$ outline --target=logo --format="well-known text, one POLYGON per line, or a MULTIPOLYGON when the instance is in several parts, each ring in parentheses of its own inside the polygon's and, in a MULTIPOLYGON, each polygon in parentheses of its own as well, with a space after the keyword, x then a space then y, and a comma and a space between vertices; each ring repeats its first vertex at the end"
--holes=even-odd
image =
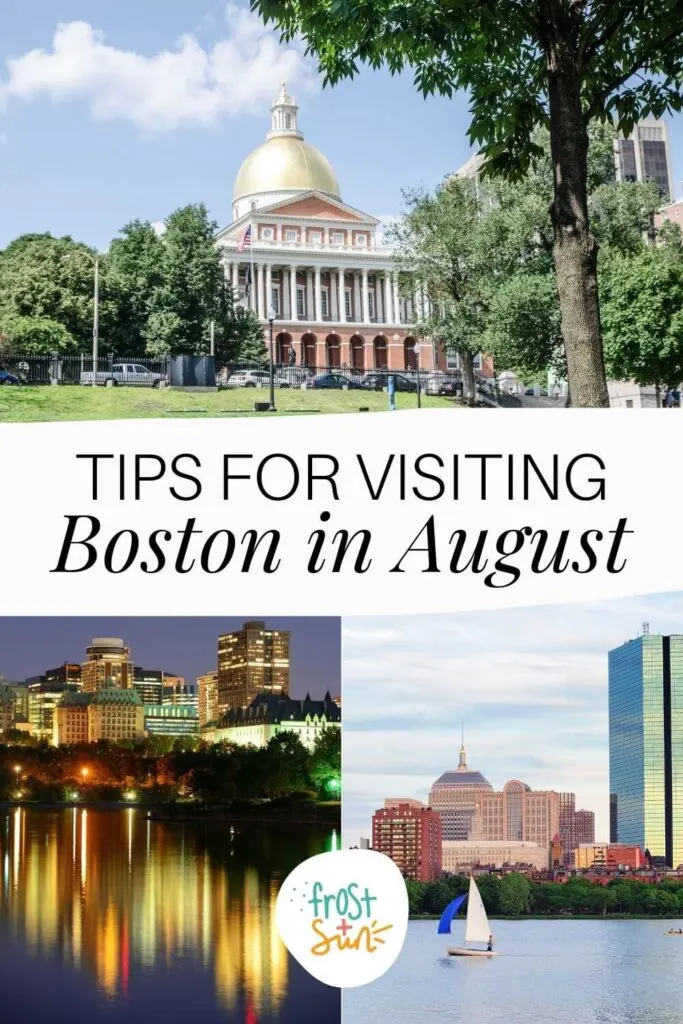
POLYGON ((310 974, 323 983, 342 988, 362 986, 376 980, 393 965, 403 945, 408 923, 408 901, 405 882, 394 862, 382 854, 367 850, 344 850, 317 855, 297 866, 284 881, 276 901, 276 924, 281 938, 291 954, 310 974))

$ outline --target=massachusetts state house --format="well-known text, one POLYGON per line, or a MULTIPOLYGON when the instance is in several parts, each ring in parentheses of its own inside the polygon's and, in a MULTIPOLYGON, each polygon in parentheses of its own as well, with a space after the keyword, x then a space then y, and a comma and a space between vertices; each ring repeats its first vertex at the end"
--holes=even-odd
POLYGON ((412 325, 425 314, 426 297, 417 289, 409 299, 399 293, 398 274, 391 249, 377 241, 378 219, 343 202, 335 172, 323 154, 306 142, 297 124, 298 107, 283 85, 272 107, 272 123, 265 142, 247 156, 235 180, 231 224, 217 234, 217 243, 222 249, 226 273, 241 301, 253 309, 266 328, 270 309, 275 315, 275 360, 281 363, 291 362, 295 353, 297 365, 402 370, 416 368, 419 355, 419 369, 457 368, 457 357, 448 358, 428 339, 418 338, 412 325))

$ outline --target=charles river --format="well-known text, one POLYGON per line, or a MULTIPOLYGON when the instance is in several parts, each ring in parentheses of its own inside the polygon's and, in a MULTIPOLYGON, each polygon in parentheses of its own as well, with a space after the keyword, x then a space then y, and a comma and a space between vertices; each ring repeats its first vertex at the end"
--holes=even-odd
POLYGON ((277 1024, 339 1023, 339 992, 317 983, 291 959, 274 930, 274 905, 280 881, 301 860, 332 847, 333 833, 296 826, 233 828, 226 824, 156 822, 141 807, 122 810, 64 809, 49 811, 17 808, 0 809, 0 1019, 11 1024, 27 1024, 45 1020, 112 1024, 155 1021, 212 1024, 277 1024))
POLYGON ((645 1024, 683 1024, 683 938, 664 935, 669 927, 683 927, 683 922, 648 920, 580 921, 491 921, 491 925, 500 955, 490 960, 447 957, 446 945, 462 945, 464 922, 455 918, 452 936, 437 936, 437 921, 409 923, 407 941, 395 965, 377 983, 343 993, 343 1024, 436 1024, 440 1022, 471 1024, 546 1024, 645 1024))

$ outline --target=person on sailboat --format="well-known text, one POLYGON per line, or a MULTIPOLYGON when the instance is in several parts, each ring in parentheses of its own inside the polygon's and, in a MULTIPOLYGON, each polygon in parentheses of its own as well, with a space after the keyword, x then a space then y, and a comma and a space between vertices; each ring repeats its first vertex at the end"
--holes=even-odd
POLYGON ((487 952, 492 952, 493 950, 493 936, 489 933, 487 948, 487 952))

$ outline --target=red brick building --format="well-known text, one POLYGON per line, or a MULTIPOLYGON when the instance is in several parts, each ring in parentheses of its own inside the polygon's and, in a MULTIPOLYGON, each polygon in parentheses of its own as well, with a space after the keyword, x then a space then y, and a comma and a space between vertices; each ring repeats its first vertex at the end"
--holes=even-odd
MULTIPOLYGON (((241 302, 256 313, 267 332, 269 311, 273 313, 275 362, 316 367, 327 366, 359 371, 458 369, 458 357, 449 358, 431 339, 418 336, 414 325, 427 314, 429 302, 424 290, 403 276, 400 280, 392 249, 381 241, 379 220, 343 202, 334 169, 322 153, 305 141, 297 125, 298 107, 283 86, 273 106, 271 128, 264 143, 247 155, 235 179, 231 223, 217 234, 217 242, 222 254, 226 277, 241 302)), ((493 377, 492 358, 480 355, 474 365, 483 376, 493 377)))
POLYGON ((387 800, 384 808, 376 810, 372 820, 373 849, 392 858, 405 878, 426 882, 438 880, 442 875, 442 826, 440 814, 417 801, 395 801, 387 800))

